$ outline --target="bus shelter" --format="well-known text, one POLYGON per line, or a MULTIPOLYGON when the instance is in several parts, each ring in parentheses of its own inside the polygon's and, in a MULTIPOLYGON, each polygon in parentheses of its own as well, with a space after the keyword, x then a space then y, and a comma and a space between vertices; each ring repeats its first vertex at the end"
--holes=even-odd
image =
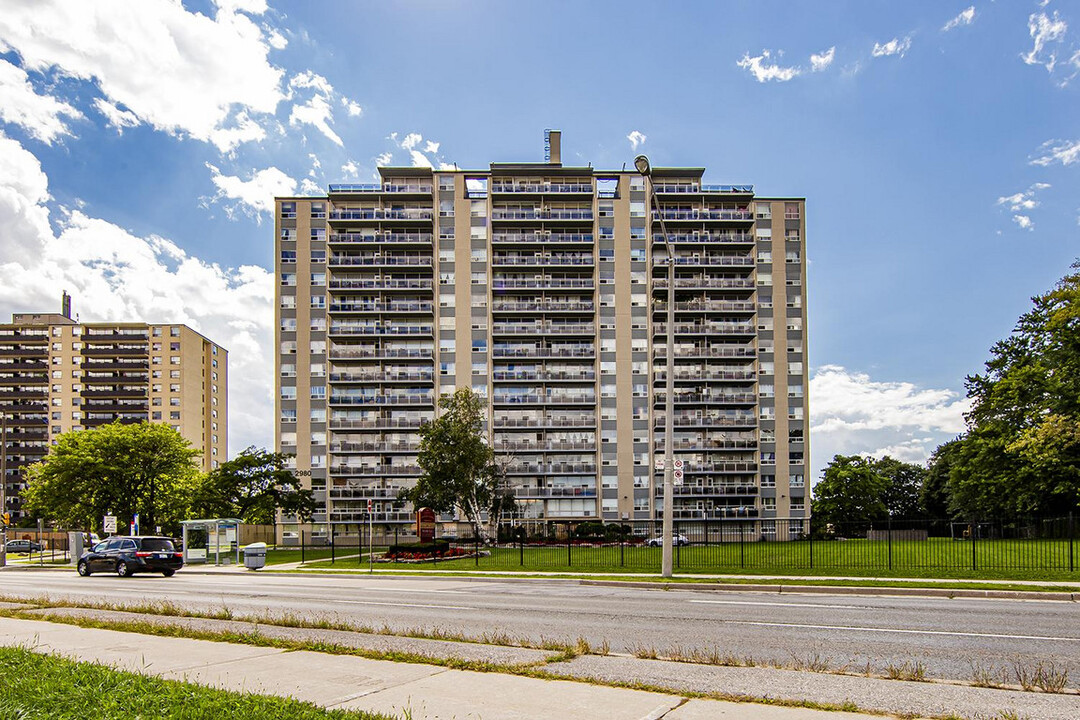
POLYGON ((199 519, 182 521, 183 558, 186 565, 212 562, 216 565, 229 564, 239 564, 239 528, 242 520, 234 518, 216 518, 212 519, 199 519))

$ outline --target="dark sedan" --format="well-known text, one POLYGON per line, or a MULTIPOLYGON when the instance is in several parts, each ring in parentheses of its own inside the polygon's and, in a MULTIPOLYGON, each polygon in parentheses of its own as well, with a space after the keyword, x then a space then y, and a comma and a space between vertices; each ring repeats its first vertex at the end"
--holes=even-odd
POLYGON ((127 577, 136 573, 159 572, 166 577, 170 577, 183 566, 182 553, 178 551, 170 538, 138 536, 134 537, 112 537, 98 544, 91 550, 81 556, 77 565, 78 574, 88 576, 95 572, 113 572, 122 577, 127 577))
POLYGON ((26 554, 36 552, 40 552, 44 549, 41 544, 34 541, 22 539, 7 541, 6 550, 9 553, 26 554))

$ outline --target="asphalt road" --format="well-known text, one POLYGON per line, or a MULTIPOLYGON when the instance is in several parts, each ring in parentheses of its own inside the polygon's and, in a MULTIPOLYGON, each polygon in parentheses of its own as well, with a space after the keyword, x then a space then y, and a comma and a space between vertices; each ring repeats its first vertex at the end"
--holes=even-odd
POLYGON ((972 680, 973 668, 1007 670, 1012 678, 1014 662, 1030 667, 1041 661, 1069 671, 1072 686, 1080 676, 1080 606, 1073 602, 1049 601, 812 595, 730 592, 717 593, 586 586, 552 580, 504 581, 440 578, 180 573, 172 579, 144 575, 126 579, 106 574, 81 579, 74 572, 6 571, 0 574, 0 596, 42 596, 131 604, 167 600, 190 609, 228 608, 235 613, 293 614, 340 619, 361 625, 399 630, 440 630, 478 637, 495 631, 534 641, 586 639, 596 647, 606 641, 613 652, 697 650, 768 663, 826 662, 835 667, 882 672, 890 665, 922 663, 928 677, 972 680))

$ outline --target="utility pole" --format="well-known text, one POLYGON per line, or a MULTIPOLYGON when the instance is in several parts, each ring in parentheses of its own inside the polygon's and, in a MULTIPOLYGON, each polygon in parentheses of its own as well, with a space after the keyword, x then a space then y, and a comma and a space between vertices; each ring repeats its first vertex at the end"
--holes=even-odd
POLYGON ((0 563, 0 567, 6 567, 7 522, 9 518, 7 507, 7 425, 7 418, 6 413, 0 412, 0 516, 0 563))

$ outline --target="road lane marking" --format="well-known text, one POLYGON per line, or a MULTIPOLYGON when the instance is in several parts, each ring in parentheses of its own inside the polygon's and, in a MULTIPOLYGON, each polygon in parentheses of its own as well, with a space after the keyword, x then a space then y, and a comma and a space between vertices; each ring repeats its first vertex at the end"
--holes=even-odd
POLYGON ((1074 642, 1080 642, 1080 638, 1074 637, 1064 637, 983 633, 891 628, 880 628, 856 626, 840 626, 791 623, 776 623, 757 621, 747 621, 723 620, 722 623, 757 626, 828 630, 860 631, 882 633, 932 635, 998 639, 1025 640, 1036 640, 1074 642))
POLYGON ((847 609, 870 609, 877 610, 882 608, 863 605, 822 604, 810 603, 795 603, 752 601, 720 600, 695 600, 688 600, 689 603, 708 604, 719 604, 795 608, 814 608, 847 609))
POLYGON ((478 608, 472 607, 444 605, 422 604, 399 603, 355 600, 329 600, 330 603, 341 603, 367 605, 381 606, 400 607, 424 608, 441 609, 476 610, 478 608))

